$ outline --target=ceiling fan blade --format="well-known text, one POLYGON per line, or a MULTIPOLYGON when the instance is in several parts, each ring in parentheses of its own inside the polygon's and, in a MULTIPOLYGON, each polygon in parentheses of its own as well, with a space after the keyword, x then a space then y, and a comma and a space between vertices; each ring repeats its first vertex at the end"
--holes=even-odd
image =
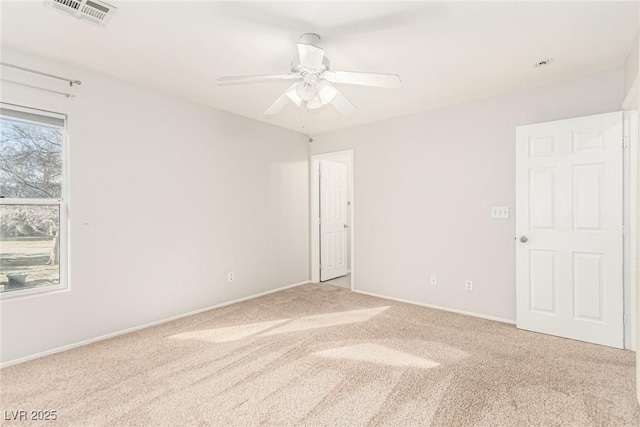
POLYGON ((399 76, 394 74, 365 73, 357 72, 335 71, 332 70, 322 74, 323 78, 333 83, 359 85, 386 88, 398 88, 401 84, 401 80, 399 76))
POLYGON ((295 102, 299 107, 301 102, 297 102, 295 98, 291 94, 295 95, 295 88, 300 83, 296 83, 291 86, 279 97, 276 100, 264 113, 266 115, 276 115, 282 111, 290 102, 295 102))
POLYGON ((344 95, 338 91, 336 91, 336 94, 331 103, 332 106, 339 112, 344 115, 353 114, 358 108, 348 99, 344 95))
POLYGON ((313 69, 317 69, 321 68, 324 55, 324 49, 311 45, 300 43, 297 46, 300 63, 303 67, 313 69))
POLYGON ((220 85, 231 84, 239 84, 259 82, 277 81, 297 79, 301 77, 297 74, 283 74, 281 75, 262 75, 240 76, 230 76, 220 77, 218 81, 220 85))

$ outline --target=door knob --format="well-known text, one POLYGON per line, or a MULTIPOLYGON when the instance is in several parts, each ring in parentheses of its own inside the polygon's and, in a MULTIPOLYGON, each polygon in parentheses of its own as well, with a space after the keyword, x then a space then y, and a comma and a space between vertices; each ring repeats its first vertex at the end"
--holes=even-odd
POLYGON ((525 236, 521 236, 519 240, 520 240, 520 242, 524 243, 528 242, 528 238, 525 236))

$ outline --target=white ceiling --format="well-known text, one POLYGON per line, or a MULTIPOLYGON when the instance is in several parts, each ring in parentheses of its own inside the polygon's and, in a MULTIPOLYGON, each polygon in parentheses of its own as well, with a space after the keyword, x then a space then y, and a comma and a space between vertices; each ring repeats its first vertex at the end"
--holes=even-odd
POLYGON ((48 9, 39 1, 2 2, 1 35, 3 44, 95 70, 171 93, 224 110, 298 131, 309 122, 307 112, 292 105, 276 118, 266 119, 262 112, 289 86, 288 82, 260 83, 217 87, 216 78, 227 75, 287 73, 299 34, 316 31, 322 38, 321 45, 335 70, 399 73, 404 83, 399 90, 343 86, 339 89, 360 108, 352 116, 340 116, 331 106, 311 112, 312 133, 319 133, 417 112, 622 66, 638 29, 638 2, 297 2, 109 1, 119 9, 105 30, 48 9), (535 60, 554 57, 554 64, 545 68, 531 67, 535 60))

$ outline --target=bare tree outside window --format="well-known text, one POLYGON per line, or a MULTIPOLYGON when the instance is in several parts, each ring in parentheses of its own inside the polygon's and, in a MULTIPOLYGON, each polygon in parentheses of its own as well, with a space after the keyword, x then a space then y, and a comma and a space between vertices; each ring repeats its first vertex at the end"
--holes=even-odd
POLYGON ((54 127, 28 123, 0 117, 0 196, 7 198, 57 198, 61 197, 62 157, 62 129, 54 127))
POLYGON ((5 291, 60 283, 60 232, 61 210, 59 200, 62 196, 63 165, 62 160, 63 128, 5 117, 0 118, 0 290, 5 291), (28 199, 24 204, 20 204, 20 199, 28 199))

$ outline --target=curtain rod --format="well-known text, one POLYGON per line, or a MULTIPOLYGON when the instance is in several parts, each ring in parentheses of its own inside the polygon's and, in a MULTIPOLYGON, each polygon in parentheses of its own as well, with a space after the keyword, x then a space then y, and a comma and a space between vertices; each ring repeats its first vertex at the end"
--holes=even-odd
POLYGON ((45 76, 52 78, 61 80, 69 82, 70 86, 73 87, 73 85, 81 85, 81 81, 67 78, 55 75, 50 74, 35 70, 7 63, 0 62, 0 66, 1 65, 28 72, 45 76))
POLYGON ((18 85, 30 88, 36 89, 53 93, 66 96, 68 98, 73 98, 76 96, 73 94, 67 93, 53 90, 36 86, 31 85, 15 81, 6 79, 0 79, 0 81, 4 82, 18 85))

